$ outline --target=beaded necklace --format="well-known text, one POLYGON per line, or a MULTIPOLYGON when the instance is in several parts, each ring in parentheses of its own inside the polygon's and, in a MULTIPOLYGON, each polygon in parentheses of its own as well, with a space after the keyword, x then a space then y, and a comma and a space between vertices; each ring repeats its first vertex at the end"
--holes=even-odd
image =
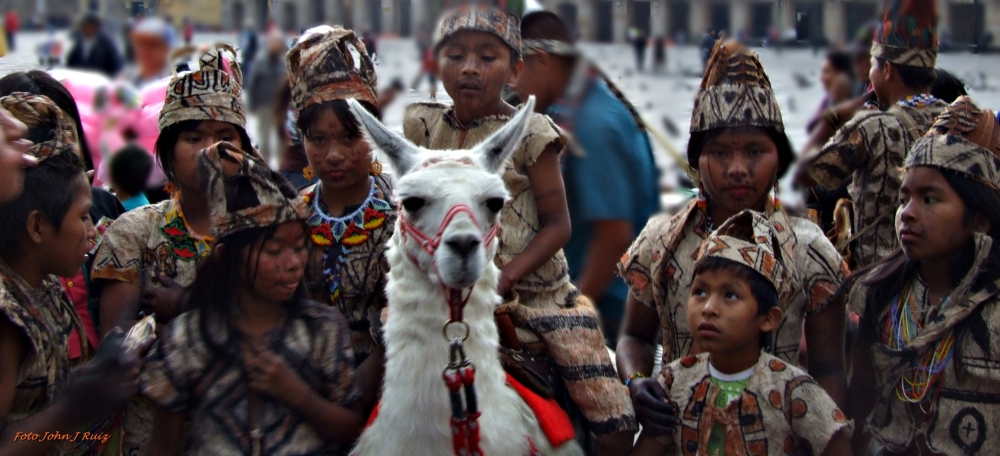
POLYGON ((378 190, 373 176, 369 178, 370 188, 367 198, 356 210, 341 217, 328 216, 320 207, 319 187, 305 195, 306 202, 313 204, 312 214, 307 220, 311 243, 324 248, 322 263, 324 268, 323 274, 329 293, 330 303, 335 303, 340 296, 341 286, 341 272, 351 248, 362 244, 371 238, 371 232, 384 224, 392 207, 384 200, 375 197, 378 190))
POLYGON ((170 244, 170 252, 175 259, 187 261, 195 260, 205 256, 210 252, 210 245, 213 241, 213 237, 197 235, 190 227, 181 208, 179 197, 175 197, 172 210, 165 214, 166 223, 160 229, 170 244))
MULTIPOLYGON (((912 373, 904 374, 896 391, 897 397, 902 401, 913 403, 922 403, 933 387, 937 386, 940 392, 940 376, 953 356, 956 339, 954 329, 951 329, 940 339, 935 344, 933 349, 926 352, 917 360, 912 373)), ((883 329, 886 343, 893 349, 903 349, 916 338, 923 325, 917 309, 916 299, 912 294, 913 283, 911 282, 894 300, 883 329)), ((940 308, 946 307, 951 300, 947 298, 941 303, 940 308)))
POLYGON ((897 102, 897 105, 903 107, 907 106, 916 107, 925 107, 930 105, 939 100, 932 95, 924 93, 926 94, 912 95, 908 96, 904 99, 897 102))

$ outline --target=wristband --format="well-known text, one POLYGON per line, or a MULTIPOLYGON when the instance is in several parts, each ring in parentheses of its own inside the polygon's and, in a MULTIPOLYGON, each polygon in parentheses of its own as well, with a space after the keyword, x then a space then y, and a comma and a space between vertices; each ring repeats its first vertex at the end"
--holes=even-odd
POLYGON ((639 378, 646 378, 646 376, 639 372, 637 372, 632 374, 627 377, 625 382, 625 386, 628 387, 633 380, 639 378))

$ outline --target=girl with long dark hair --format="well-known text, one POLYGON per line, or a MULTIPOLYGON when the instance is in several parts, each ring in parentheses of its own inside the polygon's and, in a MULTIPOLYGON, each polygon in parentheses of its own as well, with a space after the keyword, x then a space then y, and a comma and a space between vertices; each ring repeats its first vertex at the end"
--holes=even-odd
POLYGON ((1000 444, 1000 370, 1000 341, 995 337, 1000 328, 1000 216, 1000 128, 992 112, 979 110, 967 97, 961 97, 936 119, 928 134, 916 142, 906 160, 895 223, 900 249, 887 258, 852 276, 849 297, 852 310, 861 316, 859 348, 855 350, 849 410, 858 423, 855 439, 855 454, 867 449, 867 439, 873 437, 886 455, 973 454, 1000 444))
MULTIPOLYGON (((198 177, 195 163, 198 152, 221 141, 227 141, 248 153, 255 153, 245 130, 246 121, 242 98, 242 77, 239 67, 225 56, 228 45, 202 53, 199 59, 200 66, 197 70, 178 74, 170 81, 159 121, 160 133, 155 147, 157 157, 168 179, 173 195, 171 199, 128 212, 111 225, 97 251, 91 278, 103 281, 100 298, 99 331, 101 335, 121 322, 134 321, 140 309, 154 313, 161 324, 165 324, 182 312, 183 287, 190 285, 194 278, 197 264, 209 254, 212 240, 208 201, 198 177)), ((130 403, 125 416, 126 443, 125 454, 132 456, 140 453, 148 438, 152 421, 152 404, 138 396, 130 403)))
POLYGON ((382 309, 386 307, 385 283, 388 265, 384 252, 395 226, 396 208, 390 203, 392 184, 362 133, 345 100, 351 98, 358 100, 372 115, 379 116, 374 66, 356 32, 338 27, 320 26, 305 32, 287 55, 292 104, 298 115, 296 123, 309 165, 304 171, 307 179, 317 178, 319 182, 303 190, 309 209, 308 226, 312 248, 306 275, 306 284, 313 299, 337 307, 347 319, 355 352, 355 365, 359 365, 378 348, 380 337, 373 329, 380 326, 382 309))
POLYGON ((157 404, 154 430, 146 455, 221 454, 284 455, 327 454, 340 444, 350 446, 364 426, 363 403, 353 387, 353 355, 345 319, 335 308, 309 300, 302 281, 310 248, 306 226, 306 204, 289 183, 259 158, 223 141, 198 154, 197 165, 214 223, 215 244, 190 288, 190 310, 174 320, 151 351, 141 382, 142 393, 157 404), (191 425, 185 433, 185 421, 191 425))

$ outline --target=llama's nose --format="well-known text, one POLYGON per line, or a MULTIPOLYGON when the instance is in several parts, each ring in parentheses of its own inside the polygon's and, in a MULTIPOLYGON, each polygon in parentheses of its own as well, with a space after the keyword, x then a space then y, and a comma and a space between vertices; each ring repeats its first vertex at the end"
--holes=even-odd
POLYGON ((456 236, 448 239, 445 243, 447 246, 460 256, 465 257, 469 256, 472 252, 481 243, 480 239, 472 235, 465 235, 461 236, 456 236))

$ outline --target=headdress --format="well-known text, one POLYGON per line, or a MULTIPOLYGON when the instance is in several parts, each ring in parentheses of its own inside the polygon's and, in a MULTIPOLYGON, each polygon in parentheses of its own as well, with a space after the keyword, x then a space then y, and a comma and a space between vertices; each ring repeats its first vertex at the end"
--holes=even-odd
POLYGON ((217 44, 209 48, 184 47, 174 52, 171 62, 182 53, 203 52, 198 60, 199 68, 195 70, 176 74, 171 80, 167 88, 165 101, 159 117, 159 127, 161 131, 172 125, 188 120, 215 120, 230 123, 246 129, 245 107, 242 98, 242 74, 236 59, 236 51, 228 44, 217 44), (233 55, 231 61, 224 56, 224 51, 228 51, 233 55))
POLYGON ((877 27, 872 45, 871 55, 895 64, 925 68, 934 68, 938 51, 937 22, 937 0, 887 0, 882 16, 881 22, 877 27))
POLYGON ((512 14, 496 8, 476 4, 460 6, 445 12, 436 29, 433 40, 435 52, 452 35, 461 31, 476 31, 489 33, 495 35, 508 45, 516 56, 521 57, 520 20, 512 14))
POLYGON ((916 141, 907 156, 905 167, 928 166, 951 170, 965 175, 994 189, 1000 190, 1000 126, 993 111, 979 109, 968 96, 962 96, 949 106, 936 119, 925 136, 916 141))
POLYGON ((751 268, 773 285, 777 293, 779 305, 784 308, 791 298, 796 289, 794 276, 786 265, 787 259, 781 258, 782 250, 771 223, 763 214, 748 210, 744 210, 726 221, 704 241, 697 255, 699 262, 706 258, 713 257, 725 259, 751 268))
POLYGON ((213 234, 216 240, 243 230, 278 225, 290 221, 305 220, 307 214, 305 201, 284 177, 269 168, 256 157, 245 152, 226 142, 220 142, 200 152, 198 159, 199 174, 208 199, 213 225, 213 234))
POLYGON ((308 106, 334 100, 344 100, 352 98, 377 106, 377 79, 375 69, 363 43, 352 30, 322 25, 307 30, 287 54, 288 78, 292 93, 292 104, 295 109, 300 111, 308 106), (352 54, 350 47, 357 52, 352 54))
POLYGON ((46 129, 48 133, 45 140, 33 144, 26 154, 33 156, 40 162, 63 153, 73 153, 83 159, 82 154, 79 149, 77 132, 73 121, 51 100, 45 96, 21 92, 17 92, 0 98, 0 105, 30 129, 46 129))

